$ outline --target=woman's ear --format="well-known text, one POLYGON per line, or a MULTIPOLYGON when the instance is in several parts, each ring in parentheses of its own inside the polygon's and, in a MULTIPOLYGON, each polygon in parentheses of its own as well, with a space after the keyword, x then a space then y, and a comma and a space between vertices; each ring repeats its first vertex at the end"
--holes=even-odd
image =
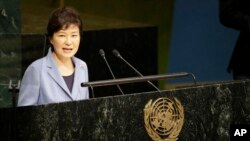
POLYGON ((51 37, 47 38, 49 39, 49 43, 53 45, 53 39, 52 41, 51 37))

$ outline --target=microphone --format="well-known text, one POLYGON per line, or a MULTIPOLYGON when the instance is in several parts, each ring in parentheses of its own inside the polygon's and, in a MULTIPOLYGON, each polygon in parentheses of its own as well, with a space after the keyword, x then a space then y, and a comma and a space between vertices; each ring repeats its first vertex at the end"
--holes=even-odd
MULTIPOLYGON (((100 48, 99 53, 104 60, 106 65, 107 65, 108 68, 114 80, 115 79, 116 79, 114 75, 108 62, 105 56, 105 53, 103 49, 101 49, 100 48)), ((120 91, 123 96, 124 94, 122 90, 118 84, 116 85, 119 90, 120 91)))
MULTIPOLYGON (((135 68, 121 56, 121 54, 115 49, 111 52, 113 52, 113 56, 114 54, 115 56, 123 61, 131 68, 140 76, 143 77, 143 75, 135 68)), ((151 81, 147 81, 150 85, 154 87, 158 92, 161 92, 161 90, 154 85, 151 81)))

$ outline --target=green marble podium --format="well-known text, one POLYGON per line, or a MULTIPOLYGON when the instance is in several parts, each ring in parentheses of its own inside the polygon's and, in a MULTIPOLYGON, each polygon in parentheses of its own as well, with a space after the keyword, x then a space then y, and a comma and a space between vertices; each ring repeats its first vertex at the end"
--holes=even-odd
POLYGON ((155 100, 159 98, 175 98, 179 100, 184 109, 184 123, 178 137, 179 141, 212 141, 216 140, 225 141, 229 141, 229 128, 231 123, 249 123, 249 111, 250 85, 249 81, 236 81, 232 82, 224 82, 200 85, 195 86, 164 91, 160 93, 156 91, 152 92, 138 93, 119 96, 113 96, 101 98, 96 98, 80 101, 46 105, 42 106, 34 106, 11 108, 4 108, 0 109, 0 136, 1 140, 21 140, 32 141, 36 140, 47 141, 65 141, 73 140, 86 141, 144 141, 148 141, 152 140, 145 129, 144 114, 144 109, 149 100, 155 100))

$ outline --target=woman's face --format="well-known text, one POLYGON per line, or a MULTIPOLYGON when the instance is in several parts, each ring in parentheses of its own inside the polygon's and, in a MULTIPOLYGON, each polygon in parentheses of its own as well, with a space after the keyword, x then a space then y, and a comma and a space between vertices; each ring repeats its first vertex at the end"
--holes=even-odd
POLYGON ((70 58, 75 55, 78 50, 80 42, 80 31, 78 26, 74 24, 70 24, 68 27, 68 28, 63 27, 62 29, 57 32, 54 33, 50 40, 50 42, 53 46, 54 48, 54 52, 57 57, 61 59, 65 59, 70 58))

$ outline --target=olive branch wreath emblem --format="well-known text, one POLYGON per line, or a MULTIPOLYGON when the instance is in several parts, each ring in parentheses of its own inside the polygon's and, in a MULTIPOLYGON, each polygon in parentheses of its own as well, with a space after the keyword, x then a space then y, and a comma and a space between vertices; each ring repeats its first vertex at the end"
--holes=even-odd
POLYGON ((144 121, 146 130, 151 139, 155 141, 167 140, 170 141, 176 141, 181 130, 184 122, 184 109, 179 100, 175 98, 172 99, 168 98, 159 98, 153 102, 152 99, 145 105, 144 112, 144 121))

